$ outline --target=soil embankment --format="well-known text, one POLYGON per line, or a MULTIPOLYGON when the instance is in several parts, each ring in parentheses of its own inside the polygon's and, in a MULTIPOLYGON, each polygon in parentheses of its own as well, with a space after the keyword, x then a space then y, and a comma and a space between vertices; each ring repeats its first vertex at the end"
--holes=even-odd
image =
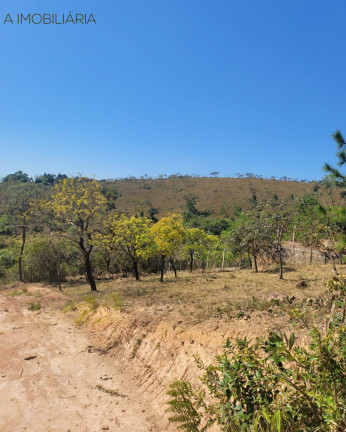
MULTIPOLYGON (((287 289, 287 282, 276 289, 249 284, 248 280, 244 289, 236 278, 241 293, 246 289, 248 297, 255 290, 263 299, 252 297, 252 309, 227 311, 215 306, 223 303, 214 296, 218 294, 235 299, 238 294, 235 287, 230 288, 225 284, 217 289, 210 286, 213 280, 206 279, 208 298, 202 297, 203 305, 211 303, 215 312, 197 318, 197 311, 205 312, 194 293, 189 301, 171 287, 168 295, 153 293, 149 299, 139 295, 137 304, 134 297, 127 297, 127 306, 121 311, 100 306, 95 310, 90 309, 86 317, 86 325, 79 327, 75 325, 75 319, 81 316, 81 310, 65 314, 61 311, 70 299, 64 295, 41 286, 28 286, 26 290, 14 292, 9 289, 0 294, 0 432, 100 432, 105 430, 120 432, 174 432, 177 427, 168 423, 168 416, 165 412, 169 384, 176 379, 186 378, 196 385, 201 374, 192 358, 196 354, 204 363, 212 362, 226 340, 246 337, 253 339, 272 330, 290 331, 291 323, 277 304, 304 300, 291 295, 298 288, 287 289), (40 311, 28 311, 28 304, 38 302, 43 306, 40 311)), ((306 342, 306 332, 296 327, 294 331, 301 342, 306 342)), ((310 281, 311 286, 303 295, 317 290, 310 281)))
POLYGON ((117 311, 111 312, 100 309, 89 319, 89 326, 95 329, 98 336, 98 345, 103 351, 125 359, 142 390, 151 398, 154 408, 163 415, 167 400, 167 392, 170 383, 177 379, 184 378, 195 384, 200 384, 198 377, 202 374, 194 360, 194 356, 198 356, 205 363, 215 362, 215 356, 222 352, 222 347, 228 337, 232 340, 246 336, 252 340, 274 329, 286 327, 287 323, 282 316, 274 316, 266 312, 256 311, 239 319, 232 319, 220 317, 211 318, 204 322, 193 325, 187 323, 172 314, 169 321, 166 317, 151 314, 151 311, 139 311, 135 314, 125 314, 117 311))
POLYGON ((103 431, 131 432, 167 431, 166 421, 156 415, 153 408, 127 372, 122 360, 112 355, 100 355, 99 351, 92 348, 92 336, 83 329, 76 328, 73 324, 61 311, 62 303, 67 301, 61 295, 40 287, 29 287, 30 295, 37 294, 44 306, 38 311, 28 311, 27 306, 29 301, 38 297, 23 295, 14 298, 0 293, 0 432, 17 432, 21 431, 36 432, 98 432, 103 431))

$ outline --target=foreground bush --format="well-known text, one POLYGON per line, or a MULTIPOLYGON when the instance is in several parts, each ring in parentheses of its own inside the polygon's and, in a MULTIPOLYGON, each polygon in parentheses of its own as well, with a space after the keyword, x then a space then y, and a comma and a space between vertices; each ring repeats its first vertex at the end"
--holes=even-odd
POLYGON ((264 339, 258 339, 253 344, 245 339, 237 340, 232 346, 228 340, 221 355, 216 358, 216 365, 206 365, 196 358, 199 368, 204 371, 202 378, 202 387, 197 389, 188 382, 182 380, 173 382, 168 393, 171 397, 167 411, 171 413, 170 421, 179 424, 179 429, 189 432, 204 432, 214 424, 218 424, 222 432, 254 431, 279 432, 308 432, 327 431, 340 432, 346 430, 346 376, 345 372, 346 360, 346 342, 344 303, 345 299, 345 276, 339 276, 338 281, 334 280, 332 288, 335 298, 327 324, 327 329, 324 333, 313 327, 310 332, 310 343, 308 348, 296 346, 296 339, 293 333, 289 337, 274 332, 264 339))

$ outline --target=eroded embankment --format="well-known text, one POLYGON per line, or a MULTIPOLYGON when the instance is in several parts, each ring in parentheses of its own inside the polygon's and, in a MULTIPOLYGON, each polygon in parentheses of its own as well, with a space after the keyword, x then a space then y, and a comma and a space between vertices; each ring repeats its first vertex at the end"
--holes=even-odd
POLYGON ((94 328, 99 347, 103 352, 125 358, 138 383, 151 399, 155 408, 163 414, 165 410, 168 397, 166 393, 170 383, 176 379, 184 378, 196 384, 200 383, 198 377, 201 373, 194 361, 194 355, 199 356, 203 362, 209 363, 213 361, 216 355, 222 351, 222 347, 227 338, 233 339, 246 337, 252 339, 265 334, 271 330, 287 328, 287 321, 281 316, 274 316, 268 312, 256 311, 249 316, 237 319, 212 318, 202 323, 192 325, 181 320, 169 320, 165 317, 156 316, 144 311, 129 314, 116 311, 111 311, 100 308, 89 320, 89 325, 94 328))
POLYGON ((200 373, 192 356, 197 355, 206 363, 213 362, 215 356, 222 351, 222 346, 227 338, 254 338, 276 329, 289 329, 287 316, 280 315, 280 308, 271 308, 267 311, 255 311, 229 316, 222 313, 199 322, 192 316, 182 317, 177 308, 170 306, 151 307, 137 306, 123 312, 101 306, 95 311, 88 311, 86 325, 79 327, 74 325, 74 320, 80 316, 81 310, 65 314, 61 312, 69 299, 64 295, 43 287, 31 285, 15 293, 12 287, 0 294, 0 430, 6 432, 22 431, 81 432, 98 432, 105 430, 121 432, 176 431, 176 425, 168 425, 168 416, 165 412, 169 385, 173 380, 184 378, 198 385, 200 373), (42 309, 35 311, 27 310, 30 303, 39 303, 42 309))

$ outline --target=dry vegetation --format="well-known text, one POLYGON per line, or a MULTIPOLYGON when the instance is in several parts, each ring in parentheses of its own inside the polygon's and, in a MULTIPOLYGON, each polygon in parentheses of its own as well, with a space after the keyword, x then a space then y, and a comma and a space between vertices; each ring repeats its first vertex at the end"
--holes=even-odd
MULTIPOLYGON (((203 177, 199 178, 189 177, 174 177, 165 179, 146 179, 120 180, 112 182, 120 195, 116 203, 118 210, 130 214, 139 213, 142 209, 145 213, 149 207, 148 201, 159 210, 159 217, 170 212, 182 211, 185 205, 184 195, 191 193, 198 195, 198 209, 211 209, 216 215, 220 215, 222 211, 231 215, 235 204, 247 208, 251 197, 255 191, 258 201, 272 198, 275 193, 281 199, 287 198, 292 194, 297 197, 305 194, 312 188, 312 183, 307 183, 295 181, 284 181, 248 178, 217 178, 203 177)), ((332 204, 330 196, 325 192, 321 199, 327 206, 332 204)), ((337 197, 332 196, 336 202, 337 197)))
MULTIPOLYGON (((131 277, 99 282, 98 286, 99 292, 95 294, 96 300, 101 304, 109 293, 117 292, 122 303, 121 309, 125 313, 134 313, 141 311, 165 317, 169 320, 183 319, 185 324, 196 324, 212 318, 237 318, 246 317, 254 311, 268 311, 274 314, 281 314, 283 305, 298 305, 304 307, 314 303, 314 299, 322 297, 327 289, 325 285, 332 275, 332 269, 330 265, 321 266, 314 265, 293 269, 286 268, 285 280, 279 280, 275 271, 267 270, 256 274, 250 270, 236 270, 225 272, 200 272, 196 273, 180 272, 175 279, 173 272, 167 274, 165 282, 160 284, 157 275, 150 275, 137 282, 131 277), (302 288, 298 286, 303 279, 307 286, 302 288)), ((75 303, 81 302, 89 292, 89 286, 85 283, 75 283, 63 285, 63 292, 75 303)))

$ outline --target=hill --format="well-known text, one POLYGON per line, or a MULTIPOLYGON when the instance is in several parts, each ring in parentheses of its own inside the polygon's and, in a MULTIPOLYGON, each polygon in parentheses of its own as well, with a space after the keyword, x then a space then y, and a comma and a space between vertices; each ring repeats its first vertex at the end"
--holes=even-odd
MULTIPOLYGON (((172 176, 168 178, 156 179, 134 179, 108 180, 107 184, 113 186, 119 194, 116 206, 118 210, 131 214, 143 211, 146 215, 150 207, 155 207, 159 212, 159 216, 172 212, 181 212, 185 206, 184 195, 189 194, 198 195, 197 206, 199 210, 210 210, 216 215, 231 215, 234 211, 235 204, 247 209, 251 197, 255 194, 258 200, 270 199, 275 194, 280 198, 287 198, 292 195, 297 196, 304 195, 312 189, 313 182, 286 181, 252 178, 224 178, 177 176, 172 176)), ((337 191, 324 190, 321 194, 321 203, 326 206, 332 205, 337 200, 339 195, 337 191)))

